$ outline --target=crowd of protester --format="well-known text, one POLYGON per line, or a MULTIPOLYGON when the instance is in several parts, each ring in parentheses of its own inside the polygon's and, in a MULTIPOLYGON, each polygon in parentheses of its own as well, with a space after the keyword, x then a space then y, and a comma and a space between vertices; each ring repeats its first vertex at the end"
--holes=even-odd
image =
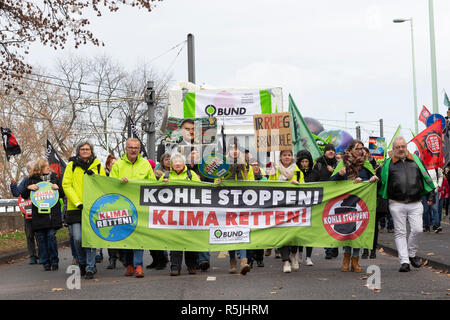
MULTIPOLYGON (((60 204, 52 208, 49 214, 41 214, 36 206, 32 205, 32 218, 24 221, 31 264, 42 264, 45 271, 58 270, 58 247, 55 234, 58 229, 67 226, 69 230, 71 251, 73 258, 72 263, 79 265, 81 274, 86 279, 92 279, 97 271, 96 264, 103 261, 103 249, 98 249, 82 247, 81 223, 83 206, 83 180, 86 175, 96 174, 120 179, 125 183, 137 179, 158 180, 164 182, 177 180, 190 181, 203 181, 220 184, 225 179, 229 180, 284 181, 296 184, 324 181, 352 180, 355 184, 364 181, 378 183, 378 190, 392 193, 391 187, 382 183, 381 167, 370 155, 369 151, 360 140, 353 140, 342 154, 337 154, 333 144, 326 145, 322 156, 314 161, 310 152, 303 150, 294 155, 291 150, 281 151, 278 162, 269 162, 263 169, 257 159, 242 149, 236 137, 229 141, 226 158, 230 166, 229 173, 226 177, 213 180, 202 176, 194 160, 196 152, 186 148, 181 152, 164 153, 156 164, 140 155, 140 143, 138 139, 131 138, 126 141, 126 152, 118 159, 109 154, 104 166, 96 156, 93 144, 88 141, 79 142, 74 156, 70 159, 61 180, 51 171, 47 159, 39 159, 27 165, 28 175, 18 184, 11 179, 11 191, 14 196, 29 200, 31 192, 38 189, 37 184, 42 181, 50 182, 53 190, 58 190, 60 204), (37 238, 37 248, 33 239, 37 238)), ((264 257, 270 256, 275 248, 275 257, 281 259, 281 272, 288 273, 298 270, 303 260, 303 246, 287 246, 272 248, 253 250, 237 250, 229 251, 229 273, 247 274, 255 266, 264 268, 264 257)), ((443 215, 448 216, 450 191, 449 185, 450 167, 427 171, 435 187, 431 193, 419 189, 423 209, 422 224, 423 232, 442 232, 440 222, 443 215)), ((396 232, 396 246, 401 246, 402 233, 396 228, 401 221, 393 219, 387 197, 382 197, 378 191, 374 240, 372 248, 364 249, 361 256, 360 248, 343 247, 342 271, 362 272, 358 259, 375 259, 379 232, 396 232)), ((210 252, 149 250, 153 261, 146 269, 164 270, 169 263, 170 276, 177 276, 181 273, 183 257, 189 274, 194 274, 200 270, 207 271, 210 267, 210 252)), ((125 276, 144 277, 143 259, 145 250, 131 249, 108 249, 108 269, 115 269, 119 260, 125 269, 125 276)), ((338 257, 340 248, 325 248, 325 259, 332 259, 338 257)), ((410 158, 414 162, 411 153, 401 154, 401 146, 393 158, 394 165, 397 156, 404 161, 410 158)), ((312 255, 313 248, 306 247, 306 266, 313 266, 312 255)), ((405 200, 393 199, 402 204, 418 200, 416 194, 405 200)), ((414 257, 409 257, 413 266, 417 267, 414 257)), ((397 139, 394 148, 398 147, 402 139, 397 139)), ((403 262, 401 272, 406 269, 403 262)))

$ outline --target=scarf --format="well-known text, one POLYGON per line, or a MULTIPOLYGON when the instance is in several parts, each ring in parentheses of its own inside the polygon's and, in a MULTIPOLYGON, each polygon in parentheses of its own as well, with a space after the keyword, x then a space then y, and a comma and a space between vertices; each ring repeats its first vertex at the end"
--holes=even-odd
POLYGON ((348 180, 353 180, 357 178, 359 172, 363 167, 367 157, 364 153, 361 156, 357 157, 353 155, 350 151, 345 151, 345 153, 343 157, 343 162, 346 169, 348 180))
POLYGON ((39 177, 41 181, 50 181, 51 177, 51 173, 50 173, 46 175, 42 175, 39 177))
POLYGON ((73 170, 77 166, 81 167, 84 171, 88 170, 91 165, 95 159, 95 157, 91 155, 86 162, 82 160, 79 156, 76 156, 69 159, 69 161, 73 161, 73 170))
POLYGON ((280 160, 278 160, 277 165, 279 172, 280 170, 280 175, 278 179, 280 181, 290 181, 292 178, 294 174, 296 166, 296 163, 293 161, 287 168, 282 164, 280 160))

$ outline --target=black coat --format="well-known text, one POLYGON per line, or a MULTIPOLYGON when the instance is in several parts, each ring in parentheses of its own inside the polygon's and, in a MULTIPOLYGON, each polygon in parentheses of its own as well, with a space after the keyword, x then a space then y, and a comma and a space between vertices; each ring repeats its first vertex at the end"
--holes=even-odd
POLYGON ((324 156, 317 159, 314 168, 319 174, 319 177, 320 181, 329 181, 332 173, 327 169, 327 165, 329 165, 334 168, 336 168, 337 162, 335 158, 331 159, 327 159, 325 162, 325 156, 324 156))
MULTIPOLYGON (((51 208, 51 212, 48 214, 38 213, 38 207, 32 204, 32 227, 33 231, 36 231, 44 229, 58 229, 62 227, 62 214, 61 205, 59 201, 56 205, 51 208)), ((39 182, 43 181, 40 176, 33 176, 29 178, 29 179, 24 189, 21 194, 23 199, 29 199, 31 192, 27 187, 30 185, 39 183, 39 182)), ((50 182, 53 184, 57 184, 59 188, 59 197, 60 199, 64 198, 64 193, 58 178, 56 174, 52 172, 50 178, 50 182)))
POLYGON ((320 181, 320 176, 318 171, 314 169, 313 168, 313 160, 310 152, 306 150, 301 150, 296 154, 297 161, 296 163, 298 167, 302 171, 304 175, 304 179, 306 183, 311 182, 315 182, 320 181), (301 161, 306 158, 309 162, 309 165, 308 169, 303 169, 301 165, 301 161))

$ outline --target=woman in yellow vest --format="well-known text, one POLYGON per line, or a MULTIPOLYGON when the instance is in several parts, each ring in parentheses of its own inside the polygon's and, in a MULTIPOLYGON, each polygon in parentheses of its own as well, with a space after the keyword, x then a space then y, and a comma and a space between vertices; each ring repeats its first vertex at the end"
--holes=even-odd
MULTIPOLYGON (((225 179, 234 181, 247 180, 254 180, 254 175, 253 170, 251 166, 247 169, 245 158, 243 153, 239 147, 239 142, 236 136, 229 139, 228 147, 227 162, 230 165, 229 172, 225 179)), ((230 261, 230 266, 229 273, 237 273, 237 268, 236 251, 239 251, 240 257, 240 273, 243 275, 250 271, 251 267, 248 263, 247 252, 246 248, 241 250, 235 250, 229 251, 230 261)), ((221 183, 222 179, 215 179, 215 183, 221 183)))
MULTIPOLYGON (((180 180, 196 181, 200 182, 201 181, 199 177, 195 172, 191 170, 186 166, 186 162, 184 156, 178 153, 174 153, 170 159, 170 171, 167 171, 164 175, 160 177, 160 181, 164 181, 164 182, 180 180)), ((180 274, 183 256, 183 251, 171 251, 170 254, 171 269, 170 276, 177 276, 180 274)), ((196 269, 198 257, 198 252, 186 251, 184 253, 186 266, 187 266, 189 274, 196 274, 196 269)))
MULTIPOLYGON (((274 168, 274 165, 267 169, 267 173, 269 176, 269 181, 283 181, 290 182, 294 184, 304 183, 304 177, 303 173, 296 164, 293 154, 291 150, 285 150, 280 152, 280 158, 276 164, 274 168)), ((290 258, 289 260, 290 251, 289 246, 283 246, 280 250, 283 263, 283 272, 290 273, 292 269, 297 270, 298 270, 299 266, 298 262, 295 258, 292 262, 292 268, 291 267, 290 258)))

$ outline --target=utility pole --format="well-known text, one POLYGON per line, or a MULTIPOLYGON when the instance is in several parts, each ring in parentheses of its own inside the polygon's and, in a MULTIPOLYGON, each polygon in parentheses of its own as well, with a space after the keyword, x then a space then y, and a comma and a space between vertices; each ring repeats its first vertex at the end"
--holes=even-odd
POLYGON ((194 36, 193 34, 189 34, 187 35, 188 55, 188 81, 192 83, 195 83, 195 59, 194 40, 194 36))
POLYGON ((384 132, 383 119, 379 119, 380 127, 380 137, 384 137, 384 132))
POLYGON ((154 81, 147 81, 146 89, 145 94, 145 102, 147 103, 148 111, 147 137, 147 150, 149 158, 156 162, 155 149, 155 142, 156 138, 155 125, 155 98, 154 81))
POLYGON ((357 125, 356 128, 356 139, 361 140, 361 130, 360 125, 357 125))

